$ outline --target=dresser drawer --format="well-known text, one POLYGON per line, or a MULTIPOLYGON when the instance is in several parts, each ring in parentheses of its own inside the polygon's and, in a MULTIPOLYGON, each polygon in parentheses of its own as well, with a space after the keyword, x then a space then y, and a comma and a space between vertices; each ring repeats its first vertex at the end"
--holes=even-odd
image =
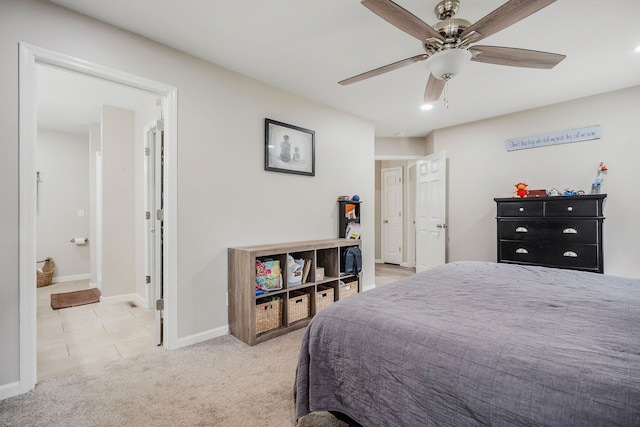
POLYGON ((500 219, 498 222, 498 235, 501 240, 548 241, 580 243, 598 243, 599 220, 588 220, 574 219, 568 220, 560 219, 556 220, 512 219, 500 219))
POLYGON ((594 217, 599 215, 598 200, 580 200, 578 195, 576 199, 566 199, 549 201, 545 202, 545 211, 544 215, 550 217, 594 217))
POLYGON ((544 202, 540 201, 530 201, 524 202, 517 200, 506 202, 502 202, 498 204, 498 216, 503 217, 539 217, 543 215, 544 209, 544 202))
POLYGON ((526 264, 546 265, 552 267, 572 268, 576 269, 591 270, 595 271, 599 269, 598 260, 598 245, 594 244, 589 244, 567 243, 568 244, 554 243, 524 242, 511 241, 501 241, 499 250, 500 262, 512 262, 526 264))

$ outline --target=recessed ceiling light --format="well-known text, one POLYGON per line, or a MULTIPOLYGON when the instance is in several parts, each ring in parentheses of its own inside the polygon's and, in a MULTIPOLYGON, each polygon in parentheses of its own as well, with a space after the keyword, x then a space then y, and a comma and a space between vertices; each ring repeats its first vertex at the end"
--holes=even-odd
POLYGON ((429 103, 430 104, 424 104, 419 108, 424 111, 430 110, 434 108, 433 104, 429 103))
POLYGON ((640 53, 640 45, 638 45, 635 49, 634 51, 638 53, 640 53))

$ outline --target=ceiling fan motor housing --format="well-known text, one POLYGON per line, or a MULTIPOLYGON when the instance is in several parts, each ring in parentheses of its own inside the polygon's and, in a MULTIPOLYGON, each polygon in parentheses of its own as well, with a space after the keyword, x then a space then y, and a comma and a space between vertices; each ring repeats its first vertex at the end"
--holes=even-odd
POLYGON ((435 15, 439 20, 443 20, 451 18, 456 14, 459 8, 460 4, 459 0, 444 0, 437 4, 435 11, 435 15))

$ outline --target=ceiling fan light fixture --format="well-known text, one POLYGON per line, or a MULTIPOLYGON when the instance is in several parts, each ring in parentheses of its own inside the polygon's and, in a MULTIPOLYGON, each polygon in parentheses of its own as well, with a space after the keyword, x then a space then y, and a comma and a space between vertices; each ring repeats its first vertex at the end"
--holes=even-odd
POLYGON ((426 65, 433 76, 441 80, 448 80, 457 75, 461 70, 466 62, 470 61, 471 53, 465 49, 448 49, 436 53, 427 59, 426 65))
POLYGON ((432 110, 434 107, 433 103, 425 103, 420 106, 420 109, 424 111, 432 110))

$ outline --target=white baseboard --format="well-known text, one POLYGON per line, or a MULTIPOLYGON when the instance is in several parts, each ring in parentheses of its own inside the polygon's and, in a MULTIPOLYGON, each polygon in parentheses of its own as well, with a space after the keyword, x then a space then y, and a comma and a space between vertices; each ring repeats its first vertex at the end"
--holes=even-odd
POLYGON ((362 287, 362 291, 365 292, 374 289, 376 287, 375 282, 374 284, 370 284, 362 287))
POLYGON ((3 384, 5 385, 0 385, 0 400, 2 400, 19 395, 20 394, 20 383, 18 382, 11 382, 13 383, 3 384))
POLYGON ((87 274, 83 274, 64 276, 54 276, 52 279, 52 283, 58 283, 74 281, 85 280, 90 279, 90 273, 85 273, 87 274))
POLYGON ((177 345, 175 349, 184 347, 196 344, 221 336, 230 334, 228 325, 220 327, 203 332, 178 339, 177 345))
POLYGON ((121 295, 107 297, 101 296, 100 302, 107 303, 133 302, 140 307, 146 307, 146 303, 144 299, 137 294, 125 294, 121 295))

